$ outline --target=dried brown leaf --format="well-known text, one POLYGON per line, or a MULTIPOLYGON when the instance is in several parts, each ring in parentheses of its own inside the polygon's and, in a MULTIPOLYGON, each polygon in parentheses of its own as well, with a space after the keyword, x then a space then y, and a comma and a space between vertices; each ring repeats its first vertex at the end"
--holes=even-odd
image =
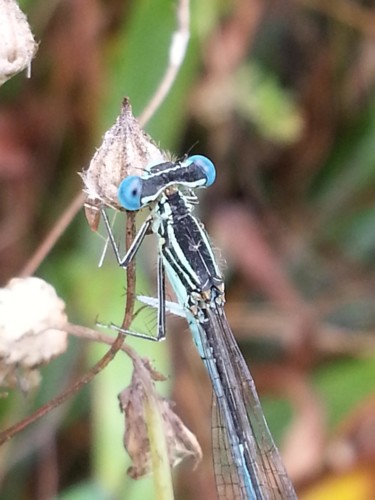
POLYGON ((173 467, 186 457, 192 457, 196 464, 200 461, 202 453, 196 438, 173 411, 172 404, 156 392, 154 382, 166 379, 163 375, 153 369, 148 360, 142 360, 140 364, 133 360, 134 368, 131 385, 119 394, 120 408, 124 412, 126 427, 124 438, 124 444, 134 464, 128 469, 128 473, 131 477, 136 479, 152 472, 150 441, 148 428, 147 407, 153 411, 158 412, 162 420, 167 448, 170 466, 173 467))

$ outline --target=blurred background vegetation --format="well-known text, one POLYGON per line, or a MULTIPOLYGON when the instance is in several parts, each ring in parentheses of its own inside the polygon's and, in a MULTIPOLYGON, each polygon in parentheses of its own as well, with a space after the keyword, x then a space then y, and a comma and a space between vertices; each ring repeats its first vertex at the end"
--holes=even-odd
MULTIPOLYGON (((188 150, 209 156, 217 165, 217 183, 201 195, 200 215, 217 247, 226 277, 228 316, 261 394, 267 417, 301 499, 375 499, 375 4, 373 0, 191 0, 191 37, 186 59, 168 97, 146 128, 162 148, 181 156, 188 150)), ((106 129, 116 120, 123 97, 130 96, 135 116, 141 114, 165 72, 171 38, 176 25, 176 0, 54 0, 21 1, 40 46, 28 81, 20 74, 0 88, 0 273, 2 284, 18 274, 58 217, 82 187, 77 172, 87 166, 106 129)), ((123 423, 116 397, 129 381, 132 363, 120 353, 107 369, 77 396, 0 448, 0 497, 6 499, 153 498, 152 480, 133 481, 125 475, 129 462, 122 445, 123 423)), ((102 269, 97 267, 104 241, 90 231, 81 211, 36 274, 52 283, 66 303, 70 321, 93 326, 96 318, 120 323, 124 307, 124 274, 109 255, 102 269)), ((169 339, 162 345, 132 340, 138 352, 151 358, 157 368, 170 378, 159 389, 176 402, 176 410, 198 438, 205 452, 202 464, 194 471, 188 462, 175 470, 175 498, 215 499, 209 454, 210 386, 184 324, 171 321, 169 339)), ((42 387, 27 397, 15 392, 0 401, 1 428, 14 423, 65 388, 104 354, 106 348, 71 339, 69 351, 44 369, 42 387)), ((153 293, 155 250, 151 243, 138 259, 138 288, 141 293, 153 293)), ((151 330, 155 321, 148 316, 133 329, 151 330)))

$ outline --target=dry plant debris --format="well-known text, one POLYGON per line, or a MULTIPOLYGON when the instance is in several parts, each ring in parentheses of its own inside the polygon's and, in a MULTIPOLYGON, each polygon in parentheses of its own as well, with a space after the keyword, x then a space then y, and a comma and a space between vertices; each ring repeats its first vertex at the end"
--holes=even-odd
POLYGON ((67 334, 64 330, 67 320, 65 312, 65 303, 58 297, 54 288, 43 280, 35 277, 24 278, 14 278, 5 287, 0 289, 0 385, 9 388, 21 387, 25 392, 39 383, 40 377, 37 368, 42 365, 48 363, 51 359, 65 351, 67 347, 67 334))
POLYGON ((148 165, 162 163, 167 161, 166 155, 161 151, 148 134, 143 131, 137 120, 133 115, 131 106, 128 99, 124 99, 121 111, 114 125, 106 132, 101 145, 94 156, 87 170, 80 174, 84 183, 84 192, 86 196, 85 209, 87 218, 91 228, 96 231, 99 220, 97 214, 100 207, 106 205, 118 210, 122 209, 118 202, 117 195, 118 187, 122 179, 129 175, 140 175, 148 165))
POLYGON ((15 0, 0 0, 0 86, 13 76, 26 68, 30 69, 31 62, 37 50, 37 46, 26 17, 19 7, 15 0))
POLYGON ((202 459, 202 453, 198 441, 172 409, 172 404, 157 393, 153 382, 166 380, 164 376, 152 368, 148 359, 133 358, 134 369, 130 386, 119 394, 120 407, 124 414, 126 424, 124 438, 124 445, 134 463, 128 470, 128 474, 133 478, 139 478, 152 472, 152 448, 154 444, 150 443, 152 433, 150 422, 155 420, 149 414, 157 414, 161 419, 165 437, 170 467, 174 467, 186 457, 191 457, 196 465, 202 459))

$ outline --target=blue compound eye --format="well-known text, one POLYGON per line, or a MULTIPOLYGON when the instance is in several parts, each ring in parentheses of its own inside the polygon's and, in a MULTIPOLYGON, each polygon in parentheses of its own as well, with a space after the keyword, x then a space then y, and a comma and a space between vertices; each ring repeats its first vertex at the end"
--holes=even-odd
POLYGON ((189 163, 193 163, 197 165, 202 169, 205 174, 206 178, 206 186, 210 186, 214 183, 216 176, 216 170, 214 165, 211 160, 210 161, 207 157, 200 155, 195 155, 190 157, 189 157, 187 161, 189 163))
POLYGON ((118 198, 121 205, 127 210, 132 211, 139 210, 141 207, 142 180, 139 176, 129 176, 122 181, 119 186, 118 193, 118 198))

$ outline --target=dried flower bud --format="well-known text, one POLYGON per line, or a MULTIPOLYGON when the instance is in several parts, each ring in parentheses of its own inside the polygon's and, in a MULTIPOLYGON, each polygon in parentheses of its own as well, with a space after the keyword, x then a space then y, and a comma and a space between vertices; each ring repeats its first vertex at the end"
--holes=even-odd
POLYGON ((55 356, 65 351, 67 346, 67 335, 64 330, 67 320, 65 312, 65 303, 58 297, 54 288, 43 280, 33 277, 23 279, 19 278, 12 279, 6 287, 0 289, 0 385, 10 387, 21 386, 25 391, 37 383, 39 379, 35 368, 50 361, 55 356))
POLYGON ((114 125, 106 132, 102 144, 95 154, 87 170, 80 174, 83 180, 86 199, 85 208, 90 226, 95 230, 98 220, 97 213, 99 208, 104 205, 117 209, 121 209, 117 196, 118 187, 122 179, 129 175, 140 175, 148 165, 161 163, 167 161, 165 155, 142 129, 134 116, 128 99, 124 99, 121 112, 114 125))
POLYGON ((37 45, 34 39, 26 17, 19 7, 15 0, 0 0, 0 85, 25 68, 30 68, 31 62, 37 50, 37 45))

